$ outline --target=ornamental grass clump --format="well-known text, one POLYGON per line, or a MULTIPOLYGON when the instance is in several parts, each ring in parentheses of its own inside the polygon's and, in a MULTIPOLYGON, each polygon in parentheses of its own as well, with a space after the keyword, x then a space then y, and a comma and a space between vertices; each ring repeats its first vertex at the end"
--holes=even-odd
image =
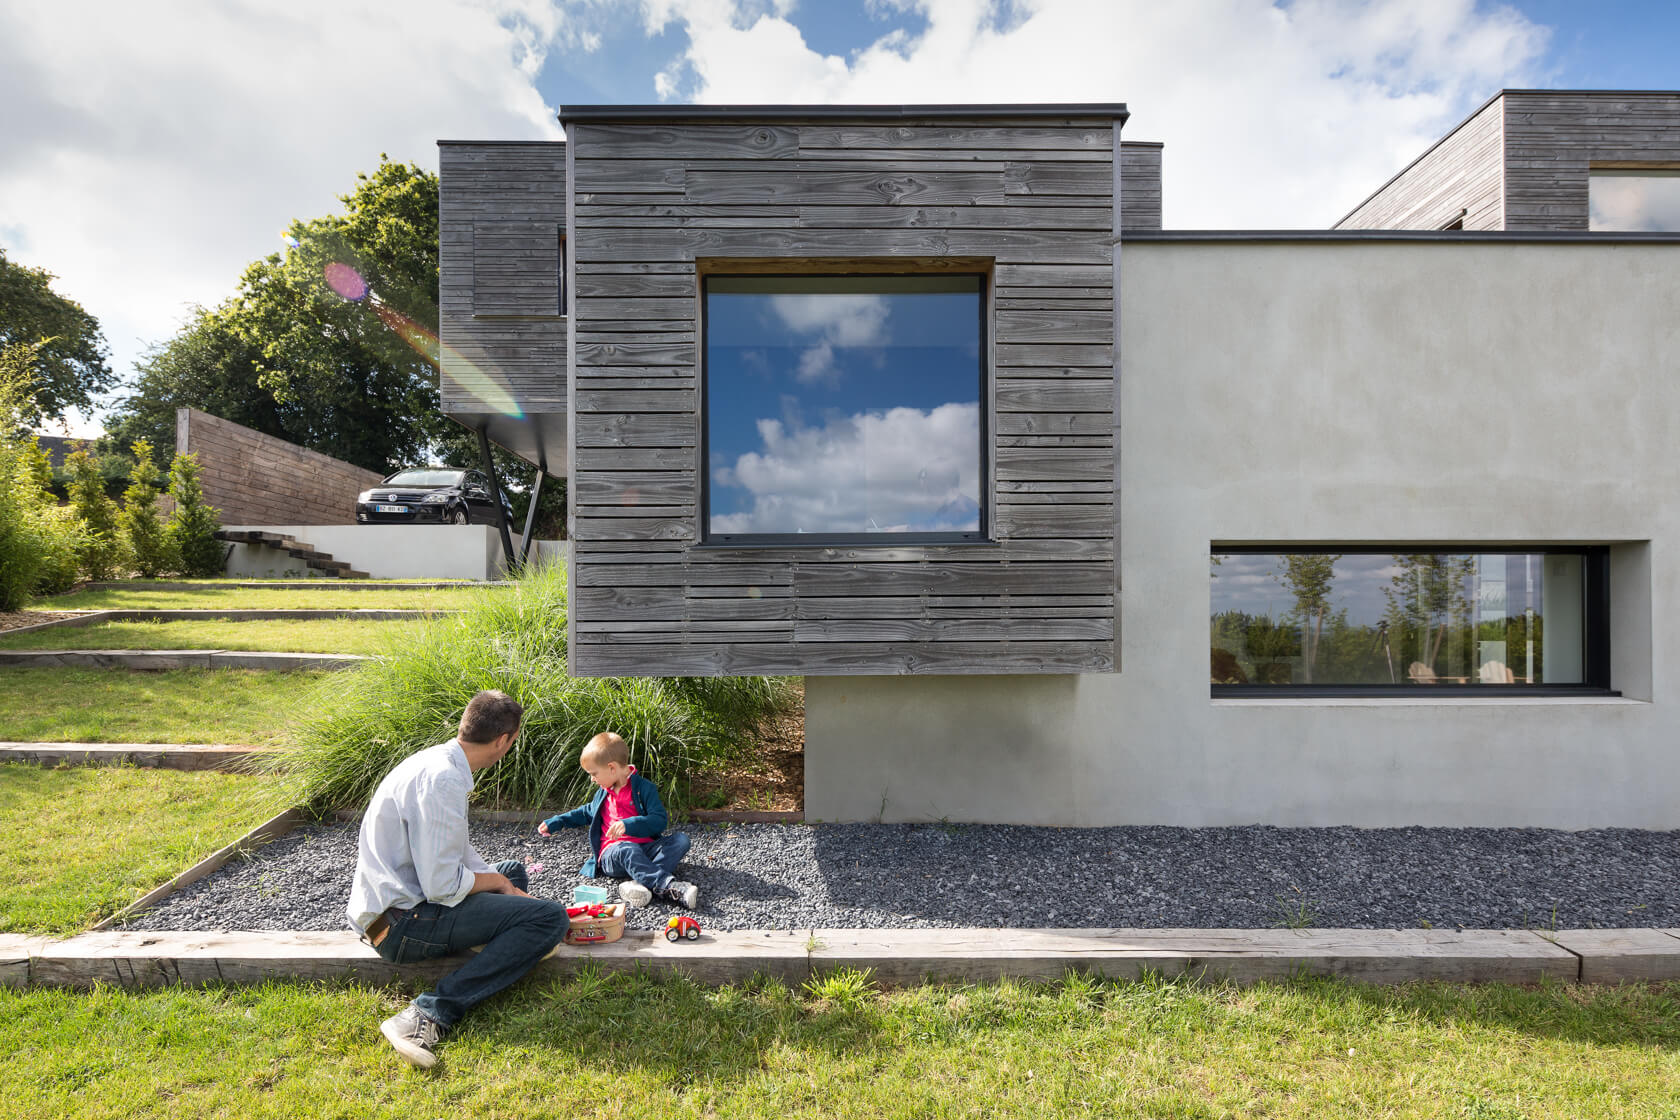
POLYGON ((485 589, 479 599, 459 614, 394 636, 374 660, 354 670, 332 675, 317 698, 316 711, 303 713, 302 742, 278 761, 297 786, 296 799, 318 810, 361 806, 393 765, 414 752, 452 738, 466 702, 480 689, 501 689, 520 701, 526 712, 519 741, 502 761, 479 776, 473 799, 483 808, 555 808, 581 803, 592 789, 578 762, 582 747, 598 731, 615 730, 629 742, 632 762, 661 789, 671 807, 683 808, 690 774, 725 760, 754 736, 759 725, 792 702, 791 686, 779 678, 664 679, 656 678, 571 678, 566 673, 567 578, 561 565, 530 571, 508 589, 485 589))

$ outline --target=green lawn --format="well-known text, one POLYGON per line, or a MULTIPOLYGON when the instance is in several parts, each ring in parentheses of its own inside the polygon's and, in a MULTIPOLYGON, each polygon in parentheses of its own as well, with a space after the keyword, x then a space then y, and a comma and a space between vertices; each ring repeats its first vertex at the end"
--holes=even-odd
POLYGON ((286 743, 293 720, 307 711, 323 672, 269 672, 254 670, 184 669, 158 672, 30 667, 0 671, 0 740, 43 742, 221 743, 271 745, 286 743))
POLYGON ((89 590, 32 600, 29 608, 46 611, 92 609, 182 609, 239 608, 323 609, 356 608, 460 609, 484 596, 500 593, 503 589, 468 585, 448 588, 422 588, 397 583, 381 584, 379 590, 359 590, 330 587, 295 590, 276 588, 238 588, 229 582, 178 590, 137 586, 106 590, 89 590))
POLYGON ((376 1024, 403 1004, 400 992, 279 982, 245 989, 65 992, 0 990, 0 1114, 36 1116, 233 1117, 361 1116, 588 1117, 659 1120, 707 1117, 1002 1117, 1057 1118, 1360 1117, 1605 1120, 1680 1116, 1680 988, 1367 987, 1317 980, 1241 989, 1172 983, 1106 983, 1075 977, 1060 985, 931 986, 829 1000, 774 984, 705 988, 680 980, 586 977, 564 983, 528 983, 482 1007, 444 1045, 442 1062, 429 1074, 406 1067, 379 1036, 376 1024))
POLYGON ((184 620, 178 621, 124 620, 83 627, 57 627, 20 634, 0 633, 0 649, 212 649, 375 654, 391 639, 426 624, 421 620, 395 620, 379 621, 342 618, 301 620, 289 619, 240 621, 184 620))
POLYGON ((211 772, 188 773, 108 767, 49 769, 17 763, 0 765, 0 932, 69 935, 118 910, 277 812, 269 780, 211 772))

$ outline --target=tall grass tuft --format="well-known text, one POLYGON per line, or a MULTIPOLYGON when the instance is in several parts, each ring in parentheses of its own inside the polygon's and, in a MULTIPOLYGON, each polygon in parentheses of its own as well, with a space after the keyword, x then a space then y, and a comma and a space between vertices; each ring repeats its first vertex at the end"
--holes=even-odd
POLYGON ((481 774, 473 795, 479 804, 507 808, 565 807, 583 801, 592 788, 579 766, 580 749, 598 731, 615 730, 629 742, 632 762, 657 785, 673 808, 684 808, 689 775, 734 753, 765 719, 788 706, 794 693, 782 678, 571 678, 565 673, 567 589, 564 567, 557 564, 530 571, 508 589, 489 589, 461 613, 392 637, 387 647, 359 669, 332 675, 319 693, 316 713, 304 713, 301 743, 278 760, 296 786, 297 799, 318 810, 362 805, 385 773, 409 754, 452 738, 465 703, 480 689, 501 689, 521 702, 526 712, 519 742, 500 763, 481 774))

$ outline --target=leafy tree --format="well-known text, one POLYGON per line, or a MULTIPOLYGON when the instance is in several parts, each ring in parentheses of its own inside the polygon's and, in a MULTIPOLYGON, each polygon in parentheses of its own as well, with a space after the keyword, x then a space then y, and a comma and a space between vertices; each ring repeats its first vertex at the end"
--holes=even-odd
POLYGON ((25 426, 62 417, 69 407, 92 408, 94 395, 110 387, 114 377, 105 360, 106 348, 98 322, 76 302, 52 291, 53 274, 10 261, 0 248, 0 349, 11 353, 10 362, 26 363, 30 375, 27 393, 14 407, 25 426))
POLYGON ((204 502, 196 454, 177 454, 173 458, 169 474, 170 492, 175 505, 166 528, 168 545, 178 559, 181 572, 188 577, 213 577, 224 572, 224 548, 214 535, 220 524, 217 510, 204 502))
POLYGON ((1432 671, 1456 677, 1468 674, 1469 634, 1472 607, 1469 596, 1469 578, 1474 572, 1475 557, 1468 555, 1428 554, 1402 554, 1393 556, 1397 570, 1384 590, 1394 647, 1432 671), (1455 643, 1459 663, 1446 667, 1437 663, 1450 635, 1458 630, 1463 641, 1455 643))
POLYGON ((144 439, 135 442, 132 448, 136 463, 131 476, 120 517, 120 525, 136 570, 143 576, 150 578, 174 569, 169 539, 158 513, 156 504, 163 476, 154 462, 152 448, 144 439))
POLYGON ((1325 620, 1329 612, 1330 591, 1334 576, 1334 565, 1341 555, 1308 554, 1296 553, 1283 556, 1284 570, 1279 580, 1296 600, 1288 616, 1300 627, 1302 651, 1302 683, 1312 683, 1325 620))
POLYGON ((108 495, 99 465, 84 445, 65 458, 70 472, 69 494, 70 504, 86 529, 80 559, 82 569, 90 580, 109 579, 123 564, 125 551, 117 522, 117 506, 108 495))

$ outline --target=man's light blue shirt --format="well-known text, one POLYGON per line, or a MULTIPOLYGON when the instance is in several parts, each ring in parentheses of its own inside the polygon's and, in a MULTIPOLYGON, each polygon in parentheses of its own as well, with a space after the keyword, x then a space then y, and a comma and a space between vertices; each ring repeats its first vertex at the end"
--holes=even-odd
POLYGON ((468 840, 467 801, 474 783, 471 768, 458 740, 453 740, 415 753, 392 769, 375 791, 362 820, 358 843, 358 859, 347 911, 351 923, 362 931, 388 908, 410 909, 424 901, 453 907, 469 896, 476 874, 493 870, 468 840))

